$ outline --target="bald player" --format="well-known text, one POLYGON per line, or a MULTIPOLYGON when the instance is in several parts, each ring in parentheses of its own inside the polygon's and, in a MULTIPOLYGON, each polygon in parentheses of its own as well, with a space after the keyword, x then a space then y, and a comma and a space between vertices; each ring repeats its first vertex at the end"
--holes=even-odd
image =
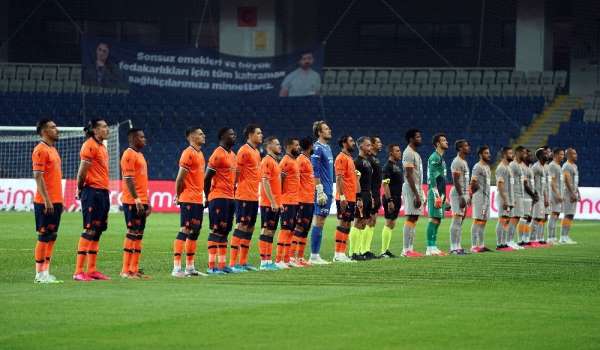
POLYGON ((63 283, 49 272, 52 254, 60 223, 63 206, 61 158, 55 146, 59 138, 59 132, 55 123, 49 119, 40 119, 36 126, 36 131, 41 140, 32 152, 32 169, 37 188, 34 200, 35 223, 37 235, 37 240, 34 253, 36 270, 34 283, 63 283))
POLYGON ((416 129, 410 129, 405 133, 405 138, 408 144, 403 154, 402 163, 404 170, 404 182, 402 190, 402 195, 406 219, 403 230, 403 249, 402 256, 411 258, 416 257, 422 257, 422 254, 414 251, 414 240, 417 221, 422 214, 425 200, 422 187, 423 179, 423 169, 422 160, 417 150, 422 142, 421 132, 416 129))
POLYGON ((251 241, 257 219, 260 176, 260 167, 261 157, 258 149, 262 143, 263 139, 263 134, 261 128, 254 124, 248 124, 244 130, 244 135, 246 139, 246 143, 240 147, 237 153, 237 187, 235 192, 236 220, 237 227, 234 231, 230 246, 230 257, 229 266, 234 272, 255 271, 258 269, 248 263, 248 255, 251 241))
POLYGON ((573 148, 568 148, 566 151, 566 155, 567 161, 563 164, 562 171, 564 183, 562 194, 563 201, 562 206, 564 214, 562 225, 560 241, 561 244, 575 244, 578 243, 570 238, 569 234, 570 230, 575 213, 576 213, 577 205, 581 198, 579 190, 579 174, 577 164, 577 151, 573 148))
POLYGON ((205 159, 201 149, 205 142, 205 135, 202 129, 196 126, 186 128, 185 135, 189 145, 180 156, 178 173, 175 181, 176 193, 174 201, 180 208, 180 229, 173 243, 173 265, 172 276, 178 278, 200 276, 206 276, 195 268, 195 255, 199 236, 203 221, 204 203, 203 199, 205 167, 205 159), (185 251, 186 257, 186 269, 182 270, 182 255, 185 251))
POLYGON ((469 192, 470 170, 466 159, 469 155, 471 151, 469 141, 462 139, 455 141, 455 147, 457 155, 450 165, 453 181, 453 186, 450 192, 450 200, 453 217, 450 227, 450 255, 465 255, 466 253, 461 245, 462 226, 466 213, 467 207, 469 203, 469 192))
POLYGON ((471 192, 472 213, 473 223, 471 229, 471 252, 476 253, 490 252, 491 250, 485 246, 485 238, 484 236, 486 223, 489 219, 490 211, 491 181, 491 170, 489 165, 491 160, 491 153, 488 145, 483 145, 478 150, 479 161, 474 165, 470 182, 471 192))

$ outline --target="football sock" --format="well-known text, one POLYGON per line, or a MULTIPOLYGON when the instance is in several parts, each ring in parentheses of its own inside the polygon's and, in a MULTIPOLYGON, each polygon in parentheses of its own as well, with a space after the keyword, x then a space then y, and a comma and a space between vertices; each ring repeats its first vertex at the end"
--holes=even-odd
POLYGON ((219 243, 213 240, 209 240, 207 243, 208 257, 208 268, 211 269, 215 269, 216 267, 217 254, 219 243))
POLYGON ((298 246, 297 253, 296 253, 298 258, 304 258, 304 254, 306 245, 307 238, 305 237, 301 237, 300 236, 298 246))
POLYGON ((452 220, 452 222, 450 226, 450 242, 451 246, 450 249, 453 250, 458 249, 460 248, 460 244, 462 227, 462 217, 458 216, 454 216, 452 220))
POLYGON ((558 221, 558 217, 551 215, 549 219, 548 226, 548 238, 551 239, 555 239, 556 237, 556 226, 558 221))
POLYGON ((311 232, 311 250, 312 254, 319 254, 321 246, 322 236, 322 232, 323 228, 315 225, 312 229, 311 232))
POLYGON ((131 260, 133 252, 133 240, 130 238, 134 235, 127 233, 123 245, 124 246, 123 251, 123 255, 122 268, 121 273, 126 273, 130 272, 130 268, 131 260))
POLYGON ((261 261, 262 262, 270 261, 271 259, 273 241, 273 237, 262 234, 261 233, 259 240, 259 249, 260 253, 261 261))
POLYGON ((218 245, 218 267, 221 271, 222 270, 226 267, 227 247, 227 241, 223 242, 219 242, 218 245))
POLYGON ((345 254, 346 252, 347 242, 350 229, 345 227, 337 226, 335 236, 335 253, 341 254, 345 254))
POLYGON ((362 230, 359 229, 353 226, 350 230, 349 237, 349 252, 351 255, 354 254, 359 254, 360 248, 362 241, 362 230))
POLYGON ((427 245, 428 247, 432 247, 436 246, 437 236, 438 229, 440 224, 437 224, 430 221, 428 224, 427 231, 427 245))
POLYGON ((196 248, 197 250, 197 241, 196 239, 192 239, 191 240, 189 236, 188 237, 185 242, 186 260, 186 268, 190 268, 194 267, 196 248))
POLYGON ((173 257, 174 255, 173 261, 174 269, 181 269, 181 265, 182 255, 184 249, 185 241, 187 236, 184 232, 179 232, 176 237, 173 244, 173 257))
POLYGON ((510 242, 514 242, 514 238, 517 227, 519 220, 518 218, 510 218, 509 222, 508 231, 507 241, 510 242))
POLYGON ((392 236, 392 229, 384 224, 384 226, 382 230, 382 236, 381 241, 382 239, 382 245, 381 252, 382 254, 389 250, 390 245, 392 236))
POLYGON ((565 218, 562 220, 561 229, 561 238, 565 238, 569 236, 570 226, 571 228, 572 220, 569 218, 565 218))
POLYGON ((84 237, 83 236, 88 234, 82 232, 82 236, 79 240, 78 245, 77 251, 76 266, 75 274, 84 272, 84 267, 87 260, 87 256, 91 241, 84 237))
POLYGON ((38 240, 35 247, 34 254, 35 261, 36 265, 36 272, 38 273, 44 271, 43 267, 44 267, 46 256, 46 249, 48 244, 49 243, 38 240))
POLYGON ((138 273, 139 271, 139 261, 141 256, 142 248, 142 239, 143 235, 138 233, 137 238, 137 239, 133 241, 133 252, 131 258, 130 264, 129 271, 133 273, 138 273))
POLYGON ((363 253, 370 252, 371 250, 372 240, 374 233, 375 227, 373 226, 369 226, 367 225, 364 230, 363 232, 362 245, 362 251, 363 253))
POLYGON ((229 265, 232 267, 236 265, 238 260, 238 255, 240 251, 241 241, 241 239, 235 235, 234 235, 231 240, 230 247, 230 260, 229 265))
POLYGON ((87 273, 91 273, 96 271, 96 266, 97 256, 99 249, 99 241, 93 240, 89 245, 87 261, 87 273))
POLYGON ((239 253, 240 259, 239 257, 241 266, 242 265, 246 265, 248 262, 248 256, 250 248, 250 244, 251 240, 247 239, 241 239, 240 242, 240 255, 239 253))
POLYGON ((405 221, 403 229, 403 249, 404 251, 408 251, 412 250, 412 236, 414 235, 415 223, 413 223, 409 221, 405 221))

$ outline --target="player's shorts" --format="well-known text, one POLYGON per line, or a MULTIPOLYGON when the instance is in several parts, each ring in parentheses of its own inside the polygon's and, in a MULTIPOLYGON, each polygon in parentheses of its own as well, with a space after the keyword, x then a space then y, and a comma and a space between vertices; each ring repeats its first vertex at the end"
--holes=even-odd
POLYGON ((34 208, 36 231, 39 233, 57 233, 59 228, 62 213, 63 209, 63 204, 59 203, 53 203, 54 211, 52 214, 48 214, 44 213, 45 205, 38 203, 34 203, 34 208))
POLYGON ((287 230, 294 230, 294 229, 296 225, 296 216, 297 218, 298 205, 290 205, 284 204, 283 206, 283 210, 281 214, 281 228, 287 230))
POLYGON ((236 210, 236 223, 246 225, 252 227, 254 227, 256 223, 258 211, 258 201, 253 201, 235 200, 236 210))
POLYGON ((347 203, 347 207, 344 209, 341 208, 340 201, 336 199, 337 219, 346 222, 351 222, 353 221, 355 217, 356 207, 356 202, 352 202, 348 201, 347 203))
POLYGON ((553 198, 552 199, 551 197, 549 209, 550 207, 550 212, 554 212, 558 213, 562 212, 562 201, 558 202, 553 198))
POLYGON ((451 192, 450 197, 450 202, 452 214, 455 216, 463 216, 463 218, 466 214, 466 211, 469 204, 469 196, 463 194, 462 197, 465 201, 466 205, 463 209, 460 206, 460 200, 461 196, 457 194, 451 192))
POLYGON ((383 195, 382 198, 383 199, 381 199, 384 211, 384 215, 385 219, 391 220, 395 220, 398 218, 401 205, 402 202, 400 194, 396 196, 392 196, 388 201, 383 195), (387 206, 390 201, 394 203, 394 208, 391 212, 387 206))
POLYGON ((143 232, 145 228, 146 222, 146 212, 148 209, 148 205, 144 204, 144 211, 140 214, 136 209, 136 204, 129 204, 123 203, 123 209, 125 220, 126 225, 129 230, 143 232))
POLYGON ((568 195, 567 194, 563 200, 562 206, 563 212, 566 215, 575 215, 577 207, 578 201, 574 202, 571 202, 568 195))
POLYGON ((109 191, 104 189, 98 189, 90 187, 84 187, 81 192, 81 207, 83 218, 83 225, 84 229, 91 229, 97 232, 104 232, 107 228, 108 215, 110 208, 109 191))
POLYGON ((531 217, 532 213, 532 208, 533 202, 531 198, 527 197, 523 199, 523 216, 526 217, 531 217))
MULTIPOLYGON (((402 192, 402 200, 404 204, 404 210, 406 216, 418 216, 422 215, 424 206, 423 205, 423 199, 421 206, 417 208, 414 205, 414 201, 415 197, 410 188, 409 184, 404 182, 402 192)), ((422 196, 422 193, 419 194, 422 196)))
POLYGON ((362 200, 363 206, 362 210, 359 210, 358 206, 356 206, 355 213, 354 217, 357 219, 367 219, 371 217, 372 216, 373 208, 373 199, 371 195, 371 192, 362 192, 360 193, 360 197, 362 200))
POLYGON ((524 200, 522 197, 518 197, 514 199, 514 206, 511 211, 510 216, 513 217, 523 217, 524 215, 524 200))
POLYGON ((195 233, 200 232, 201 226, 202 228, 204 207, 201 203, 183 203, 183 202, 179 204, 180 208, 180 227, 184 227, 189 230, 195 233))
POLYGON ((235 202, 233 199, 221 198, 217 198, 210 200, 208 205, 209 209, 209 220, 210 228, 213 233, 217 233, 223 235, 228 235, 231 230, 233 226, 233 218, 235 214, 235 202))
POLYGON ((382 202, 380 197, 379 194, 374 194, 373 197, 373 201, 371 211, 371 215, 377 215, 382 205, 382 202))
POLYGON ((315 199, 314 208, 314 214, 315 216, 326 217, 329 215, 331 206, 333 202, 333 195, 331 194, 327 194, 327 201, 325 205, 324 206, 320 206, 315 199))
POLYGON ((442 219, 444 216, 444 207, 445 203, 442 203, 442 207, 438 208, 435 207, 435 195, 433 191, 428 191, 428 198, 427 202, 428 216, 431 218, 437 218, 442 219))
POLYGON ((277 231, 278 224, 280 217, 280 210, 274 210, 269 206, 260 206, 261 218, 261 227, 268 230, 273 231, 277 231))
POLYGON ((511 215, 511 209, 509 206, 507 210, 503 209, 503 203, 499 192, 497 192, 496 195, 496 205, 498 209, 498 216, 501 217, 510 217, 511 215))
POLYGON ((314 212, 314 204, 310 203, 299 203, 296 219, 296 226, 302 226, 303 232, 307 233, 310 229, 314 212))
POLYGON ((485 221, 489 220, 490 214, 490 207, 489 198, 483 195, 475 194, 472 199, 472 219, 477 220, 485 221))
POLYGON ((544 205, 544 201, 543 200, 539 200, 539 201, 533 204, 532 213, 532 217, 535 219, 544 219, 546 214, 546 209, 544 205))

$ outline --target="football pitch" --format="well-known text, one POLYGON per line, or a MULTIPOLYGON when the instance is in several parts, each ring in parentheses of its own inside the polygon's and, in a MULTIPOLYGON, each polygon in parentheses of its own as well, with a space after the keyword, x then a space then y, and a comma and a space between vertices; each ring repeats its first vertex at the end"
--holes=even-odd
MULTIPOLYGON (((175 279, 170 276, 172 265, 171 245, 177 231, 179 217, 175 214, 154 214, 148 219, 141 265, 152 280, 123 280, 119 277, 125 228, 122 214, 110 214, 109 230, 103 236, 98 262, 99 268, 114 280, 77 283, 71 281, 81 223, 80 213, 64 214, 53 260, 52 273, 66 282, 58 285, 35 285, 33 254, 35 235, 32 213, 1 212, 0 217, 0 349, 243 349, 416 349, 464 348, 477 349, 599 349, 600 342, 600 222, 575 221, 571 235, 580 244, 512 252, 414 259, 401 258, 273 272, 258 272, 201 278, 175 279)), ((324 231, 323 256, 331 260, 336 218, 330 217, 324 231)), ((206 221, 199 241, 196 267, 204 267, 206 261, 206 221)), ((402 245, 402 218, 394 231, 391 250, 399 255, 402 245)), ((416 250, 424 252, 425 220, 421 219, 417 229, 416 250)), ((440 227, 440 248, 448 250, 448 219, 440 227)), ((486 244, 493 247, 495 221, 490 221, 486 231, 486 244)), ((469 247, 471 220, 466 220, 462 247, 469 247)), ((382 222, 380 217, 372 246, 378 251, 382 222)), ((257 264, 257 236, 255 232, 252 249, 253 264, 257 264)))

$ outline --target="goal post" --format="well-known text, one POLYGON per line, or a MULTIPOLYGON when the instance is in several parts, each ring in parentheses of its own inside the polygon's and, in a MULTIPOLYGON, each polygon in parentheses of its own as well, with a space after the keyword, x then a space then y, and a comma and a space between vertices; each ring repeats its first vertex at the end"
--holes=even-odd
MULTIPOLYGON (((36 186, 32 171, 31 156, 34 147, 39 143, 40 139, 36 132, 36 126, 0 126, 0 210, 7 210, 28 211, 33 209, 33 199, 36 190, 36 186)), ((63 188, 64 206, 66 211, 75 211, 80 209, 80 202, 75 199, 76 189, 76 178, 80 160, 79 154, 82 144, 86 138, 82 127, 58 126, 59 136, 56 147, 61 157, 63 181, 62 182, 63 188)), ((111 210, 118 210, 118 205, 117 197, 120 191, 120 141, 119 129, 121 125, 126 124, 130 126, 131 122, 127 121, 109 126, 109 137, 104 142, 109 154, 109 170, 111 201, 111 210)))

